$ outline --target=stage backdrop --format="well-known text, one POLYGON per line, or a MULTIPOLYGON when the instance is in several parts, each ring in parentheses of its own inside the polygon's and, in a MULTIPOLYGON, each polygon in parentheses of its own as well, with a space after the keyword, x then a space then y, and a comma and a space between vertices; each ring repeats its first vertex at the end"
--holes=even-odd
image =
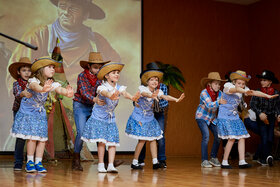
MULTIPOLYGON (((139 76, 141 68, 141 1, 135 0, 79 0, 81 6, 71 5, 70 7, 66 0, 14 0, 10 1, 4 0, 0 0, 0 32, 22 40, 39 47, 37 51, 32 50, 0 36, 0 91, 1 104, 0 107, 0 151, 13 151, 15 139, 9 135, 13 120, 12 108, 14 97, 12 93, 12 86, 13 80, 8 73, 7 68, 11 63, 18 61, 20 57, 26 56, 31 58, 31 61, 42 56, 50 55, 55 45, 56 38, 60 39, 59 45, 61 49, 64 60, 64 69, 67 79, 76 91, 76 82, 78 74, 84 70, 79 65, 79 60, 87 60, 90 51, 100 51, 105 60, 120 61, 126 65, 122 71, 119 84, 128 86, 127 91, 134 95, 140 83, 139 76), (90 1, 85 5, 81 2, 90 1), (88 9, 90 13, 86 13, 88 9)), ((120 135, 120 142, 121 146, 116 150, 121 151, 134 151, 136 141, 125 136, 124 132, 127 120, 133 109, 132 102, 121 98, 115 111, 120 135)), ((72 105, 72 100, 63 100, 64 104, 70 120, 73 124, 72 105)), ((88 144, 90 150, 96 150, 96 144, 88 144)), ((61 144, 61 142, 55 142, 55 144, 61 144)))

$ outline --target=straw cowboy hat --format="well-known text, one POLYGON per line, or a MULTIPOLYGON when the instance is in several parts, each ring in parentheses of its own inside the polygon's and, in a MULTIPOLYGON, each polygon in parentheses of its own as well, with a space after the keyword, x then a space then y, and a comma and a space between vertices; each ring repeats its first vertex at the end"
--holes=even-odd
POLYGON ((31 67, 32 64, 29 58, 27 57, 24 57, 20 58, 18 62, 15 62, 10 65, 8 69, 12 77, 17 80, 19 77, 18 72, 20 67, 24 66, 31 67))
POLYGON ((206 87, 206 84, 211 81, 217 80, 218 81, 228 81, 226 80, 222 80, 219 73, 217 72, 210 72, 209 74, 208 72, 208 77, 206 77, 202 78, 200 82, 202 87, 206 87))
POLYGON ((52 59, 48 56, 46 56, 36 59, 35 60, 32 64, 31 68, 31 72, 33 73, 37 71, 39 69, 46 66, 51 65, 58 66, 60 63, 52 59))
POLYGON ((101 52, 90 52, 89 55, 89 60, 87 61, 80 61, 80 66, 85 69, 88 69, 88 65, 89 63, 104 64, 110 62, 110 60, 108 61, 104 61, 100 53, 101 52))
POLYGON ((119 63, 115 62, 110 62, 112 63, 108 63, 102 66, 100 69, 97 74, 97 78, 100 80, 103 80, 106 74, 111 73, 109 72, 114 71, 116 70, 121 71, 123 69, 124 65, 124 64, 119 63))
POLYGON ((279 82, 277 78, 275 77, 274 73, 268 70, 264 70, 261 75, 256 75, 257 78, 266 79, 272 81, 272 83, 278 84, 279 82))
MULTIPOLYGON (((89 14, 89 18, 92 19, 101 19, 105 18, 105 13, 100 7, 95 4, 90 0, 72 0, 70 1, 75 2, 80 5, 84 8, 88 10, 89 14)), ((52 4, 55 4, 53 5, 58 6, 58 1, 60 0, 50 0, 52 4)))
POLYGON ((251 79, 251 76, 246 74, 246 73, 245 71, 237 70, 236 72, 232 72, 230 75, 230 77, 229 77, 232 82, 234 80, 237 79, 243 80, 247 82, 251 79))
POLYGON ((141 83, 145 85, 147 85, 147 81, 152 77, 158 77, 159 79, 159 81, 161 81, 163 77, 163 72, 162 72, 158 70, 149 69, 144 71, 140 74, 141 83))

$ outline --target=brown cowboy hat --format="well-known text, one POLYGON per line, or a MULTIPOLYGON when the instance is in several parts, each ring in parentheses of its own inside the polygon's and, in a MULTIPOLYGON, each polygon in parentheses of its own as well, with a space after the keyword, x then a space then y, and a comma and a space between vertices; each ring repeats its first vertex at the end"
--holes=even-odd
MULTIPOLYGON (((89 11, 89 18, 92 19, 101 19, 105 18, 105 13, 100 7, 93 3, 92 2, 91 0, 72 0, 70 1, 75 2, 79 4, 80 5, 81 5, 89 11)), ((55 4, 53 5, 58 6, 58 1, 60 0, 50 0, 52 4, 55 4)))
POLYGON ((226 80, 222 80, 219 73, 217 72, 210 72, 209 74, 208 72, 208 77, 206 77, 202 78, 200 82, 202 87, 206 87, 206 84, 211 81, 217 80, 218 81, 228 81, 226 80))
POLYGON ((148 70, 150 69, 143 71, 140 75, 141 82, 142 84, 147 85, 147 81, 152 77, 158 77, 159 79, 159 81, 161 81, 163 77, 163 75, 164 73, 158 70, 150 70, 152 69, 148 70))
POLYGON ((232 72, 230 75, 230 80, 232 81, 238 79, 243 80, 247 82, 251 79, 251 76, 246 74, 246 73, 245 71, 237 70, 236 72, 232 72))
POLYGON ((80 66, 85 69, 88 69, 88 65, 89 63, 104 64, 109 62, 111 61, 104 61, 100 53, 101 52, 90 52, 89 55, 89 60, 87 61, 80 61, 80 66))
POLYGON ((43 67, 50 65, 58 66, 60 63, 52 59, 48 56, 45 56, 38 59, 34 59, 36 60, 32 63, 31 70, 32 73, 36 72, 37 70, 43 67))
POLYGON ((100 69, 97 74, 97 78, 100 80, 103 80, 106 74, 110 73, 112 71, 116 70, 121 71, 123 68, 124 66, 125 65, 117 62, 110 62, 112 63, 108 63, 102 66, 100 69))
POLYGON ((30 59, 27 57, 23 57, 21 58, 20 58, 18 62, 15 62, 10 65, 8 69, 12 77, 17 80, 19 78, 18 71, 20 67, 26 66, 31 67, 32 64, 31 63, 30 59))

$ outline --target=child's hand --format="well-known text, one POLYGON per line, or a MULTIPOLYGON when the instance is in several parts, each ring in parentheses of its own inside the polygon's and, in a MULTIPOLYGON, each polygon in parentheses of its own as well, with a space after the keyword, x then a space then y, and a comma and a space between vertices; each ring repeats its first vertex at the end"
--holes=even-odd
POLYGON ((245 95, 250 96, 254 94, 254 91, 253 90, 249 90, 245 92, 245 95))
POLYGON ((47 80, 44 85, 41 92, 48 92, 52 90, 53 89, 52 82, 53 84, 53 80, 47 80))
POLYGON ((119 92, 117 89, 109 98, 112 100, 118 100, 119 98, 119 92))
POLYGON ((280 94, 277 94, 273 95, 268 95, 267 97, 268 99, 272 99, 278 97, 279 95, 280 94))
POLYGON ((180 97, 176 100, 176 102, 180 102, 181 101, 185 98, 185 94, 183 92, 180 97))
POLYGON ((104 100, 99 99, 98 95, 97 97, 94 97, 93 102, 101 106, 105 105, 106 104, 104 100))
POLYGON ((32 94, 25 89, 26 90, 22 91, 22 93, 23 97, 30 98, 32 97, 32 94))
POLYGON ((131 100, 135 102, 140 98, 140 95, 141 97, 140 91, 137 91, 135 95, 133 96, 131 100))
POLYGON ((280 122, 280 115, 277 116, 277 121, 280 122))
POLYGON ((74 93, 72 86, 68 85, 66 88, 67 94, 66 92, 66 97, 70 97, 69 98, 73 97, 74 93))
POLYGON ((226 104, 227 102, 227 101, 223 99, 223 94, 219 101, 219 104, 226 104))
POLYGON ((154 100, 159 101, 157 95, 158 97, 159 89, 156 90, 156 91, 152 93, 151 98, 156 99, 154 100))
POLYGON ((265 124, 269 124, 269 122, 267 118, 267 115, 264 113, 260 113, 259 118, 260 116, 260 118, 265 124))

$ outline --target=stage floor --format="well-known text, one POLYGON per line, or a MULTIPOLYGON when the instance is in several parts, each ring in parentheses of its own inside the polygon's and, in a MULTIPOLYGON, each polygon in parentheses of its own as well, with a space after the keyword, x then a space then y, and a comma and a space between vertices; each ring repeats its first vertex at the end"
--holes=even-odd
POLYGON ((84 168, 84 172, 72 171, 71 168, 71 160, 60 160, 56 163, 52 162, 43 163, 49 173, 41 174, 28 174, 24 171, 16 172, 13 171, 13 163, 12 159, 0 159, 0 175, 1 187, 12 186, 16 187, 29 186, 51 186, 55 187, 66 186, 82 186, 86 187, 93 186, 119 186, 123 187, 138 186, 190 186, 214 186, 218 187, 223 186, 239 186, 243 187, 254 186, 254 187, 261 186, 280 186, 280 164, 278 160, 273 167, 265 167, 253 162, 249 160, 249 162, 253 164, 253 167, 249 169, 237 169, 237 162, 233 163, 234 169, 228 170, 217 168, 200 168, 200 158, 172 158, 168 158, 167 169, 153 170, 150 158, 147 162, 143 170, 130 170, 130 163, 131 159, 124 159, 127 163, 118 167, 119 173, 117 174, 103 174, 97 172, 97 165, 92 162, 81 162, 84 168))

